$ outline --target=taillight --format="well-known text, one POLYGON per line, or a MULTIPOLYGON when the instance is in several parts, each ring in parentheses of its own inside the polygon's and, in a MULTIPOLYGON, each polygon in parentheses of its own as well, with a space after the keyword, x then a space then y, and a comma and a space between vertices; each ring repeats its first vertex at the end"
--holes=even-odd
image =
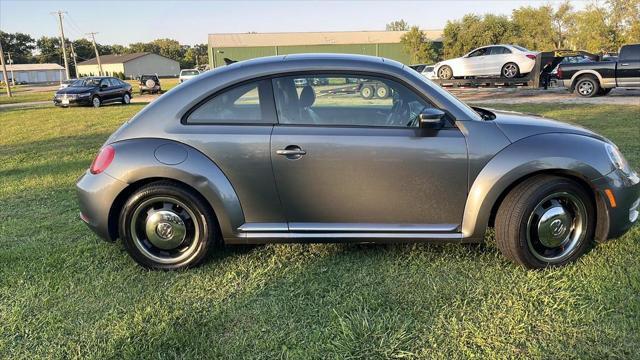
POLYGON ((532 54, 526 54, 526 57, 530 59, 534 60, 536 59, 536 55, 532 54))
POLYGON ((102 172, 110 165, 114 158, 115 154, 115 149, 111 145, 107 145, 101 149, 92 163, 89 171, 93 174, 98 174, 102 172))
POLYGON ((556 74, 559 79, 562 79, 563 77, 563 71, 561 67, 559 65, 557 68, 556 74))

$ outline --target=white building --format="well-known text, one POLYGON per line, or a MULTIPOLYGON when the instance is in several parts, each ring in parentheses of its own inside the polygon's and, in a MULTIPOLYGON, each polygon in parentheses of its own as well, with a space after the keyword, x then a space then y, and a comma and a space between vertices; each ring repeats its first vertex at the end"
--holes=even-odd
POLYGON ((163 56, 147 52, 141 53, 105 55, 100 56, 101 64, 103 73, 99 75, 99 67, 96 58, 91 59, 77 64, 77 67, 79 76, 115 76, 120 73, 124 73, 127 78, 136 78, 144 74, 156 74, 163 77, 177 77, 180 72, 180 67, 179 62, 163 56))
MULTIPOLYGON (((53 63, 46 63, 42 64, 20 64, 6 65, 7 74, 10 81, 15 76, 15 83, 36 83, 59 82, 66 80, 66 74, 63 66, 53 63)), ((0 80, 5 81, 2 73, 0 70, 0 80)))

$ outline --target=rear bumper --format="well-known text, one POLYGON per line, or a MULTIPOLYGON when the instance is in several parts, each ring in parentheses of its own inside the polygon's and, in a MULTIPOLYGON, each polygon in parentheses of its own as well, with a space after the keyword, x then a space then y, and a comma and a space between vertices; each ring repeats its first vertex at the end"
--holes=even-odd
POLYGON ((625 234, 638 220, 638 211, 640 211, 640 178, 637 173, 626 174, 619 170, 617 170, 594 182, 599 193, 605 201, 609 226, 607 238, 610 239, 617 238, 625 234), (612 196, 613 200, 607 194, 608 190, 612 196))
POLYGON ((87 172, 80 177, 76 185, 76 190, 80 211, 80 219, 93 231, 104 240, 116 240, 109 230, 110 211, 118 195, 126 188, 128 184, 103 173, 95 175, 87 172))

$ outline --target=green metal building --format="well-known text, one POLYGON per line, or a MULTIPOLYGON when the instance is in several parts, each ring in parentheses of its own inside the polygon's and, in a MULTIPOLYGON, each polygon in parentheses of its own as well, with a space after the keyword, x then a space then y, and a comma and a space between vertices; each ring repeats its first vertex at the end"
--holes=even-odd
MULTIPOLYGON (((281 55, 300 53, 350 53, 384 57, 396 60, 406 64, 410 64, 410 56, 404 49, 400 41, 405 31, 351 31, 347 32, 309 32, 287 33, 242 33, 208 34, 208 46, 209 64, 211 68, 225 65, 224 58, 237 61, 266 56, 281 55)), ((427 38, 434 42, 436 46, 441 46, 442 30, 425 30, 427 38)))

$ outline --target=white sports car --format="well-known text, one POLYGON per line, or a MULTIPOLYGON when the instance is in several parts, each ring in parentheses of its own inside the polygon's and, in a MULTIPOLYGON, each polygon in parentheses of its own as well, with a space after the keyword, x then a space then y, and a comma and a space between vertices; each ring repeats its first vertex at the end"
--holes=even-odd
POLYGON ((451 79, 455 77, 478 76, 500 76, 506 78, 512 78, 529 73, 534 67, 537 53, 516 45, 491 45, 475 49, 462 57, 448 60, 437 63, 434 70, 438 78, 443 79, 451 79))

